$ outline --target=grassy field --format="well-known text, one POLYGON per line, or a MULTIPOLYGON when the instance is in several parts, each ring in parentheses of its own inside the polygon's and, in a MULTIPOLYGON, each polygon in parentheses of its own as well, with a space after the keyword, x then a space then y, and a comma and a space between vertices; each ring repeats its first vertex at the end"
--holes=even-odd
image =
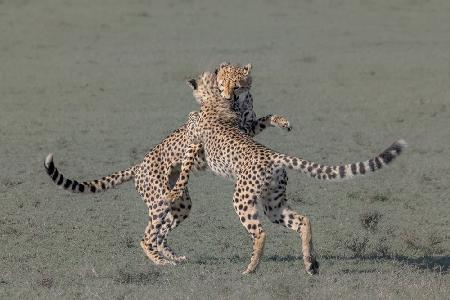
POLYGON ((270 1, 100 1, 0 0, 0 257, 0 299, 52 298, 115 299, 273 299, 399 298, 440 299, 450 296, 450 83, 450 1, 285 1, 281 4, 270 1), (194 207, 190 217, 168 238, 172 247, 190 261, 173 267, 160 268, 151 264, 138 246, 147 220, 146 207, 130 183, 102 194, 76 195, 56 188, 44 172, 43 161, 48 152, 54 152, 56 163, 65 175, 81 180, 94 179, 139 162, 146 152, 187 119, 187 113, 198 108, 184 80, 225 60, 253 64, 255 110, 259 115, 274 113, 286 116, 295 128, 290 134, 271 128, 256 139, 276 150, 329 164, 366 159, 402 137, 411 144, 405 153, 387 169, 366 178, 329 185, 290 171, 289 195, 291 207, 310 217, 321 268, 319 276, 308 277, 299 258, 300 240, 297 234, 263 220, 268 236, 263 261, 255 275, 241 276, 251 254, 251 242, 231 206, 232 183, 206 172, 193 177, 189 185, 194 207))

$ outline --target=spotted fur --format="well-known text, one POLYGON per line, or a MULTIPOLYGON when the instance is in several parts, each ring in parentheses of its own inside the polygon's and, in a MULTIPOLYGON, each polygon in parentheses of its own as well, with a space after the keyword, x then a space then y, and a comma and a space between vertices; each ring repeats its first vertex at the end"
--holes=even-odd
POLYGON ((265 215, 274 223, 282 225, 300 233, 301 238, 304 263, 306 270, 310 275, 318 272, 319 265, 313 251, 311 225, 308 218, 297 213, 288 206, 286 196, 286 187, 288 179, 286 172, 286 168, 298 170, 318 179, 325 180, 333 180, 349 178, 358 175, 363 175, 380 169, 394 160, 397 156, 401 154, 406 144, 403 140, 399 140, 373 159, 363 162, 334 166, 323 165, 300 158, 276 152, 256 142, 249 136, 238 130, 238 119, 233 109, 233 102, 223 97, 219 88, 214 74, 204 73, 194 82, 193 89, 194 97, 201 99, 201 112, 195 115, 190 115, 189 122, 194 122, 189 127, 190 145, 181 166, 181 174, 174 188, 166 197, 169 201, 179 198, 181 191, 185 189, 189 178, 189 172, 193 165, 194 152, 198 152, 205 156, 208 165, 214 173, 225 177, 232 178, 235 182, 235 187, 233 199, 233 206, 241 222, 253 239, 253 251, 250 262, 244 273, 254 272, 258 265, 263 251, 266 235, 261 224, 256 204, 259 203, 263 206, 265 215))
MULTIPOLYGON (((187 188, 183 189, 182 194, 178 200, 170 204, 163 200, 163 195, 167 194, 173 186, 180 173, 175 164, 181 161, 189 144, 186 133, 191 130, 190 125, 192 121, 183 125, 168 136, 145 155, 143 161, 125 170, 114 173, 97 180, 80 182, 72 179, 66 178, 56 167, 53 160, 53 155, 49 154, 45 160, 44 166, 51 179, 59 186, 70 191, 80 193, 90 192, 94 193, 104 191, 129 180, 134 179, 136 189, 148 207, 149 220, 145 230, 144 237, 140 244, 150 260, 159 265, 171 264, 175 261, 185 260, 185 256, 177 256, 167 244, 166 235, 188 217, 192 204, 187 188)), ((224 63, 216 70, 221 81, 218 85, 235 90, 233 86, 237 85, 242 97, 234 100, 239 104, 231 115, 236 117, 236 121, 241 123, 240 130, 250 135, 255 135, 270 126, 276 126, 290 131, 290 124, 285 118, 278 116, 268 116, 258 119, 253 111, 253 104, 245 102, 253 101, 250 94, 251 80, 249 66, 232 65, 228 63, 224 63), (245 122, 241 122, 240 118, 245 118, 245 122)), ((207 166, 202 153, 196 156, 192 168, 203 171, 207 166)), ((196 113, 191 114, 195 117, 196 113)))

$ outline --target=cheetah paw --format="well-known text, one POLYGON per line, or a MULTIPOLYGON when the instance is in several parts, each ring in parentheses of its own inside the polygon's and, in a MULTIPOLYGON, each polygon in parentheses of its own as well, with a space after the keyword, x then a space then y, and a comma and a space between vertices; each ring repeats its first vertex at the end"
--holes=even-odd
POLYGON ((186 256, 173 256, 172 259, 177 262, 182 262, 187 260, 186 256))
POLYGON ((175 266, 177 262, 166 259, 162 259, 159 261, 154 263, 157 265, 162 266, 175 266))
POLYGON ((306 272, 310 275, 314 275, 319 273, 319 263, 315 258, 311 257, 305 257, 304 260, 306 272))
POLYGON ((172 260, 175 262, 182 262, 187 260, 186 256, 182 256, 176 255, 174 254, 173 250, 169 249, 166 248, 159 251, 163 254, 163 256, 170 260, 172 260))
POLYGON ((255 269, 251 269, 247 268, 246 270, 242 272, 242 275, 248 275, 255 272, 255 269))
POLYGON ((271 124, 274 126, 284 129, 288 131, 291 131, 292 129, 288 120, 284 117, 277 115, 273 115, 271 118, 271 124))
POLYGON ((176 263, 167 259, 163 258, 159 253, 158 251, 153 251, 143 242, 145 241, 141 241, 140 244, 144 252, 151 261, 156 265, 161 266, 172 265, 176 265, 176 263))

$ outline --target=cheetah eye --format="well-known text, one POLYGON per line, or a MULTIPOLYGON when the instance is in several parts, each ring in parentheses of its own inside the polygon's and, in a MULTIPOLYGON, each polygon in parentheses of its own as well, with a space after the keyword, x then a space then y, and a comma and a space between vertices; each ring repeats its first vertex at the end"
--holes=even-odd
POLYGON ((237 86, 236 86, 232 89, 235 90, 237 90, 241 87, 237 86))

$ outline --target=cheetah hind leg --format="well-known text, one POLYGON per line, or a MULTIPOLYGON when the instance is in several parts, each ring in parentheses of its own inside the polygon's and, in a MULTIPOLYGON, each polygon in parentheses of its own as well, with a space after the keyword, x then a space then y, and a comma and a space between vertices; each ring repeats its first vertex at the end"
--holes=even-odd
POLYGON ((186 256, 178 255, 176 255, 174 251, 166 244, 162 249, 161 252, 163 256, 175 262, 182 262, 187 260, 186 256))
POLYGON ((239 193, 240 187, 236 185, 233 198, 234 209, 239 218, 241 223, 250 235, 253 243, 252 248, 252 253, 250 262, 245 270, 242 274, 247 275, 245 274, 253 273, 257 268, 260 262, 263 253, 266 236, 259 218, 256 205, 257 201, 257 194, 249 194, 244 196, 242 193, 239 193))
POLYGON ((299 233, 302 241, 302 247, 303 259, 306 272, 310 275, 318 274, 319 270, 319 264, 315 257, 313 249, 311 225, 309 218, 301 215, 291 209, 286 203, 284 191, 280 194, 275 192, 273 196, 279 200, 264 201, 265 213, 271 222, 282 225, 299 233))
POLYGON ((254 272, 258 266, 260 262, 261 257, 263 253, 266 236, 265 232, 261 231, 257 235, 253 240, 253 249, 250 263, 249 264, 244 272, 242 272, 243 276, 254 272))
MULTIPOLYGON (((188 217, 192 206, 192 203, 189 194, 187 186, 183 192, 181 197, 171 204, 170 208, 164 216, 161 228, 160 233, 157 237, 157 241, 158 249, 163 256, 176 262, 182 262, 188 259, 184 256, 176 255, 174 251, 168 246, 167 241, 167 235, 174 229, 184 220, 188 217)), ((180 170, 174 170, 169 174, 168 183, 168 188, 170 189, 174 187, 177 180, 180 176, 180 170)))
POLYGON ((167 235, 171 229, 177 226, 174 224, 179 224, 179 219, 175 220, 174 215, 172 210, 172 213, 168 213, 164 218, 164 222, 162 224, 160 232, 157 237, 157 243, 158 251, 166 258, 171 260, 175 262, 181 262, 186 260, 186 256, 180 256, 175 254, 174 250, 169 247, 167 243, 167 235))
POLYGON ((158 239, 158 250, 165 258, 170 260, 174 262, 181 262, 187 260, 186 256, 177 255, 173 249, 167 245, 166 234, 168 233, 160 232, 163 236, 159 238, 158 239))
MULTIPOLYGON (((165 211, 163 215, 159 214, 157 218, 162 219, 159 233, 157 234, 156 241, 158 250, 163 256, 176 262, 181 262, 188 259, 184 256, 176 255, 174 251, 167 245, 167 237, 168 233, 179 225, 182 221, 188 217, 192 204, 187 187, 188 180, 191 167, 187 167, 181 170, 173 168, 169 174, 167 185, 169 192, 165 194, 166 205, 170 206, 165 211)), ((190 162, 193 161, 195 155, 191 155, 186 159, 190 162)))
MULTIPOLYGON (((173 250, 168 246, 167 241, 167 236, 168 232, 175 228, 180 222, 180 219, 176 219, 172 218, 171 222, 167 224, 167 229, 163 228, 162 235, 161 240, 162 238, 162 240, 161 244, 158 244, 158 248, 160 252, 161 252, 163 256, 176 262, 182 262, 187 260, 187 257, 182 255, 177 255, 174 250, 173 250)), ((180 217, 184 218, 184 215, 180 217)))
POLYGON ((149 213, 150 217, 148 224, 146 228, 143 240, 141 240, 140 244, 144 252, 149 259, 156 265, 164 266, 167 265, 175 265, 175 262, 169 260, 163 257, 157 249, 157 236, 159 231, 160 230, 156 229, 161 227, 160 221, 156 218, 152 221, 153 218, 151 217, 152 213, 151 209, 149 209, 149 213))

